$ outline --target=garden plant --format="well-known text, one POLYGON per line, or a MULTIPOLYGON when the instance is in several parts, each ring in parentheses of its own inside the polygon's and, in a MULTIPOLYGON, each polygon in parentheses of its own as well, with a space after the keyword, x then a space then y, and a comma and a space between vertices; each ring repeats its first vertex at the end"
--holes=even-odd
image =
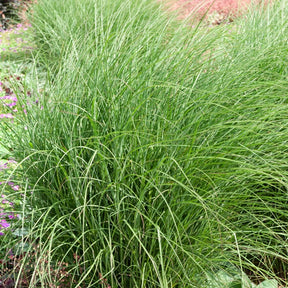
POLYGON ((280 0, 271 5, 258 6, 230 24, 208 27, 205 22, 180 21, 159 2, 152 0, 64 0, 38 0, 30 16, 31 26, 27 32, 31 40, 31 48, 20 54, 1 53, 1 115, 9 115, 0 118, 1 140, 1 194, 3 198, 0 242, 3 276, 1 281, 12 287, 114 287, 164 288, 185 287, 219 288, 223 287, 264 288, 285 287, 287 280, 288 171, 287 166, 288 53, 287 46, 288 24, 288 0, 280 0), (7 60, 14 64, 7 68, 7 60))

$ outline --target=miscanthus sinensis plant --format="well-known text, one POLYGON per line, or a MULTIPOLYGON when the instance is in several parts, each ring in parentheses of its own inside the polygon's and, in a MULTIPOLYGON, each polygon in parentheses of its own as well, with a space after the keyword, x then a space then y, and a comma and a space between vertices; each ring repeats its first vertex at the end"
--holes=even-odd
POLYGON ((187 23, 181 24, 165 13, 162 7, 152 1, 50 0, 39 0, 32 15, 37 47, 37 63, 47 68, 47 78, 42 100, 43 110, 36 110, 25 117, 25 127, 15 139, 14 157, 19 162, 30 205, 33 209, 28 235, 22 240, 38 251, 29 287, 45 287, 56 282, 50 268, 57 263, 66 263, 71 276, 70 287, 177 287, 214 287, 209 279, 221 271, 232 274, 238 272, 237 285, 253 285, 242 275, 247 274, 256 283, 270 277, 285 282, 287 255, 286 247, 287 231, 287 69, 287 0, 282 0, 269 7, 259 7, 232 25, 208 29, 199 25, 192 29, 187 23))

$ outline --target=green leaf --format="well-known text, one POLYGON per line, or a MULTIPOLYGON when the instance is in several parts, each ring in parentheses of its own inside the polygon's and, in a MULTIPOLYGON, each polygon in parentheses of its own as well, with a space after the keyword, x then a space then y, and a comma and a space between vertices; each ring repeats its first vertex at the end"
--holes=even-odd
POLYGON ((274 279, 270 280, 266 280, 261 283, 260 284, 255 287, 257 288, 278 288, 278 284, 276 280, 274 279))
POLYGON ((241 272, 237 270, 233 271, 233 273, 228 273, 227 271, 221 270, 216 273, 217 274, 211 275, 211 273, 208 277, 208 286, 206 287, 213 288, 249 288, 251 287, 251 283, 247 276, 245 279, 241 279, 241 272))
POLYGON ((18 237, 22 237, 27 235, 28 234, 28 230, 24 228, 20 228, 22 229, 16 229, 12 234, 18 237))
POLYGON ((7 157, 7 156, 11 154, 7 149, 0 145, 0 160, 2 157, 2 159, 7 157))

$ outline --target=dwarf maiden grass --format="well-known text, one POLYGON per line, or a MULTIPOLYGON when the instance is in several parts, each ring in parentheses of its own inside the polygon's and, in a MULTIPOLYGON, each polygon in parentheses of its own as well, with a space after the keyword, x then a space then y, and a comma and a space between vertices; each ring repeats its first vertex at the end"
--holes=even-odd
POLYGON ((173 19, 158 4, 151 1, 129 1, 71 0, 67 1, 41 0, 35 7, 32 17, 35 29, 39 63, 47 68, 47 91, 42 110, 37 110, 31 117, 27 114, 27 131, 15 143, 15 157, 21 161, 23 179, 28 179, 32 192, 29 196, 33 209, 29 239, 41 249, 35 261, 35 272, 30 287, 35 287, 37 280, 44 287, 54 281, 48 266, 68 262, 69 272, 77 282, 77 287, 181 287, 208 287, 208 276, 223 269, 228 271, 231 266, 259 282, 268 277, 283 280, 287 257, 285 247, 287 217, 286 213, 287 193, 286 124, 287 60, 285 48, 287 29, 284 0, 260 12, 255 10, 232 25, 208 29, 200 25, 194 29, 173 19), (49 265, 41 265, 44 259, 49 265))

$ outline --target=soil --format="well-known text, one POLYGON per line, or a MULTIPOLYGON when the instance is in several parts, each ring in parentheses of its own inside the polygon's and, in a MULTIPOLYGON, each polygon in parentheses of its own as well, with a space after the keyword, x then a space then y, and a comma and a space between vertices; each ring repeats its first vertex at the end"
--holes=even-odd
MULTIPOLYGON (((166 2, 169 10, 173 11, 177 11, 179 19, 190 17, 194 19, 200 19, 204 18, 211 24, 219 24, 226 20, 232 23, 236 16, 237 17, 246 12, 249 7, 260 5, 264 3, 266 4, 272 0, 269 0, 212 0, 163 0, 166 2)), ((164 1, 162 0, 157 0, 160 1, 164 1)))

